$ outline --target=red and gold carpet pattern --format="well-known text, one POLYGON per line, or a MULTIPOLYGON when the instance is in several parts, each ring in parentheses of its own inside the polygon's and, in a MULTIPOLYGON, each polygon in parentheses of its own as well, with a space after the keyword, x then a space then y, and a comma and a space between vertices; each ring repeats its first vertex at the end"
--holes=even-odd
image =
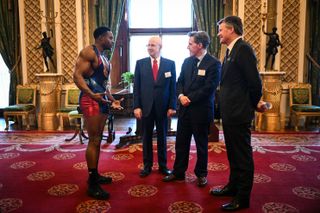
MULTIPOLYGON (((155 213, 169 212, 173 213, 196 212, 220 212, 220 206, 230 199, 226 197, 217 198, 209 195, 209 189, 222 187, 227 181, 229 173, 229 167, 222 135, 220 135, 221 142, 209 144, 208 185, 203 188, 198 188, 196 184, 196 177, 193 172, 196 159, 196 151, 193 144, 189 159, 189 167, 185 181, 166 183, 162 182, 163 176, 157 171, 158 167, 155 150, 154 155, 155 161, 152 174, 145 178, 139 178, 139 171, 142 167, 142 144, 134 144, 117 150, 114 144, 102 144, 101 151, 99 170, 102 175, 113 177, 113 184, 101 186, 111 194, 110 200, 104 201, 94 200, 86 195, 87 168, 84 155, 86 145, 81 145, 77 140, 69 143, 63 141, 73 133, 40 133, 35 134, 25 133, 0 133, 0 212, 67 212, 151 212, 155 213)), ((253 145, 255 165, 254 185, 251 200, 251 207, 240 212, 320 212, 320 134, 253 134, 253 145)), ((175 156, 174 147, 174 137, 170 137, 168 145, 168 167, 172 168, 175 156)))

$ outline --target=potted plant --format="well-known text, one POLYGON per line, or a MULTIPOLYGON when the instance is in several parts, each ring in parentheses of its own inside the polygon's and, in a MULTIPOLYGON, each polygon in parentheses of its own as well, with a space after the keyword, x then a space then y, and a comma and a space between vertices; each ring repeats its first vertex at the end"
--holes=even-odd
POLYGON ((132 90, 132 86, 134 77, 134 74, 129 71, 122 73, 121 77, 122 81, 122 82, 124 85, 126 89, 131 90, 132 90))

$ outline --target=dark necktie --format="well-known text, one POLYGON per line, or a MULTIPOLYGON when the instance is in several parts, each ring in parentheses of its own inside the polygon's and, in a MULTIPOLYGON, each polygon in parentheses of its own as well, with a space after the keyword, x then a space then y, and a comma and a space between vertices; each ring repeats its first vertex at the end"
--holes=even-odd
POLYGON ((153 76, 155 82, 157 80, 158 70, 158 66, 157 61, 155 58, 153 61, 152 71, 153 69, 153 76))
POLYGON ((192 74, 192 78, 195 78, 197 74, 198 68, 198 63, 200 60, 196 57, 195 56, 193 63, 192 74))
POLYGON ((224 60, 224 64, 226 62, 229 56, 229 49, 227 48, 224 60))

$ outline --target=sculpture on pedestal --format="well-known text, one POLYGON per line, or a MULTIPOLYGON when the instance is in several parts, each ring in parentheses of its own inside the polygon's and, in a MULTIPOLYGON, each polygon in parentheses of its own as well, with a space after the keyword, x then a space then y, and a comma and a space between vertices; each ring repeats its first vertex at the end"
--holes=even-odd
POLYGON ((266 54, 267 52, 265 66, 266 71, 269 68, 271 69, 269 70, 273 70, 274 63, 275 61, 275 57, 278 52, 278 48, 279 46, 282 47, 282 45, 280 42, 279 35, 276 33, 277 29, 276 27, 273 27, 271 33, 265 32, 264 26, 263 24, 262 29, 263 33, 269 37, 267 45, 266 54), (271 56, 271 63, 270 68, 269 66, 268 68, 268 63, 271 56))
POLYGON ((36 49, 38 49, 42 48, 42 53, 45 65, 46 65, 47 71, 49 70, 48 61, 48 57, 51 62, 54 68, 55 68, 54 62, 52 58, 52 57, 54 53, 54 49, 50 44, 50 37, 48 37, 46 32, 44 32, 42 33, 43 37, 40 44, 36 49))

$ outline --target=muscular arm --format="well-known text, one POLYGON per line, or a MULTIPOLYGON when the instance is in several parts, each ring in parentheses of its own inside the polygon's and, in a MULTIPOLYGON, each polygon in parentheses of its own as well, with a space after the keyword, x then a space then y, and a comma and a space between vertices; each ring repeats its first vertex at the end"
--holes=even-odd
POLYGON ((92 73, 91 63, 94 59, 89 48, 89 46, 81 51, 77 59, 74 70, 73 79, 78 88, 83 92, 88 94, 89 96, 93 96, 93 93, 87 85, 84 79, 84 76, 90 76, 92 73))
POLYGON ((101 101, 102 98, 100 94, 96 94, 91 91, 84 79, 85 76, 90 76, 93 72, 92 68, 92 64, 95 60, 96 57, 94 52, 92 48, 91 47, 87 47, 81 51, 77 59, 74 70, 73 79, 78 88, 84 93, 88 94, 89 96, 98 101, 101 101))

